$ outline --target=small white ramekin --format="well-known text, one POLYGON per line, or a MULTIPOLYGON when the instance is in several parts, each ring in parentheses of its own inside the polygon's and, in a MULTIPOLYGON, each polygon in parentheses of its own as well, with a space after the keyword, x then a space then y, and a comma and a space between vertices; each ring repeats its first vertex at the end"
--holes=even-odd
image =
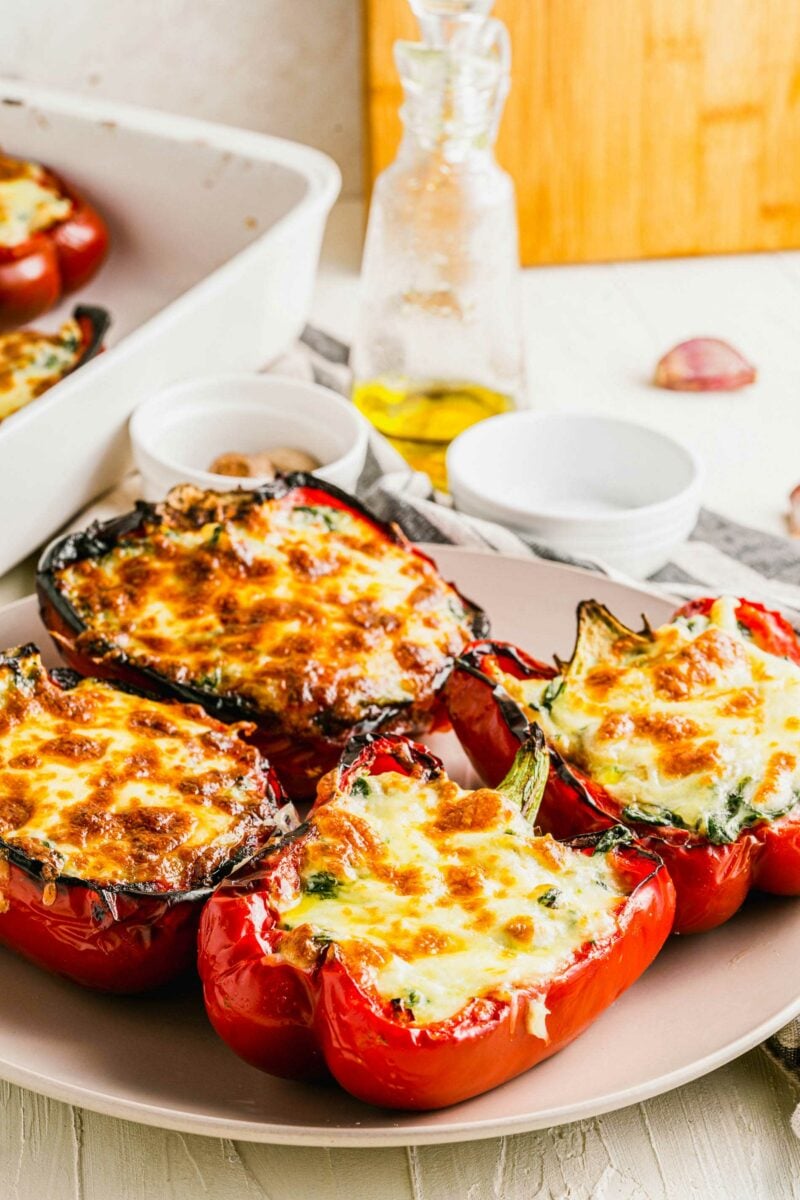
POLYGON ((264 478, 243 479, 209 472, 206 467, 220 454, 233 451, 250 454, 282 446, 305 450, 323 464, 312 473, 320 479, 352 492, 363 467, 368 443, 368 425, 359 412, 339 394, 315 384, 270 375, 230 373, 186 381, 166 388, 142 403, 132 415, 129 427, 134 458, 143 480, 143 493, 147 500, 159 500, 177 483, 191 483, 203 489, 222 491, 258 485, 264 478))
POLYGON ((554 549, 574 556, 598 559, 632 575, 644 578, 665 564, 674 548, 687 538, 698 518, 701 496, 701 467, 694 453, 674 439, 637 423, 587 414, 544 414, 525 411, 492 417, 467 430, 454 441, 446 455, 449 485, 456 507, 465 513, 498 522, 542 540, 554 549))

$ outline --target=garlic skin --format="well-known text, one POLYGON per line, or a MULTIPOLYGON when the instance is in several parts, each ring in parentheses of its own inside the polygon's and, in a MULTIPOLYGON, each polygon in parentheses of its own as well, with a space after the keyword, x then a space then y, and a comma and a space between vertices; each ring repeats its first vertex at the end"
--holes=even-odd
POLYGON ((694 338, 678 344, 663 356, 656 366, 654 381, 656 386, 679 391, 733 391, 753 383, 757 376, 756 369, 733 347, 721 339, 711 338, 694 338))

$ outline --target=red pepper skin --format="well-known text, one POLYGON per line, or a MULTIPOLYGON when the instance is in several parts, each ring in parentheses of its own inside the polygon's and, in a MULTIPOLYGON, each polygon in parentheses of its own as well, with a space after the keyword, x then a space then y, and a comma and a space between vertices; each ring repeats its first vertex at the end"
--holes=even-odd
POLYGON ((108 228, 100 215, 68 181, 51 173, 61 192, 69 198, 73 205, 72 210, 67 218, 53 226, 49 232, 56 250, 62 294, 68 294, 81 288, 92 279, 106 258, 109 246, 108 228))
POLYGON ((103 340, 111 324, 111 317, 107 310, 98 306, 78 305, 74 308, 72 315, 77 322, 82 336, 81 354, 69 374, 94 357, 103 352, 104 348, 103 340))
MULTIPOLYGON (((64 874, 49 882, 41 877, 41 866, 12 844, 0 841, 0 942, 38 965, 89 988, 114 993, 136 993, 148 991, 172 981, 196 965, 197 930, 202 909, 217 882, 237 864, 235 856, 217 870, 206 886, 187 891, 152 890, 134 885, 90 883, 64 874)), ((277 808, 286 802, 274 772, 265 762, 262 766, 265 793, 277 808)), ((59 686, 73 686, 63 671, 59 686)), ((265 829, 261 845, 274 833, 274 828, 265 829)))
POLYGON ((91 279, 100 267, 108 252, 109 236, 105 223, 98 213, 67 181, 49 171, 45 173, 47 184, 72 202, 72 210, 67 217, 15 246, 0 248, 0 329, 14 328, 35 318, 54 306, 62 296, 80 288, 91 279))
MULTIPOLYGON (((332 1078, 359 1099, 383 1107, 410 1110, 440 1109, 500 1085, 558 1051, 580 1033, 640 975, 657 954, 671 929, 675 892, 661 862, 635 846, 618 846, 612 851, 615 865, 632 889, 618 917, 618 930, 605 944, 585 945, 543 989, 518 989, 519 1002, 486 998, 472 1001, 450 1019, 426 1026, 409 1025, 394 1015, 389 1005, 360 986, 337 947, 329 947, 315 965, 305 968, 291 964, 281 956, 277 912, 270 904, 270 894, 296 887, 305 831, 301 831, 219 888, 203 912, 199 938, 199 966, 208 1014, 217 1032, 243 1059, 269 1073, 295 1079, 332 1078), (525 996, 542 997, 549 1011, 546 1042, 528 1031, 525 1019, 525 996)), ((378 737, 338 773, 340 790, 357 773, 379 774, 387 770, 421 771, 423 777, 441 773, 441 764, 429 752, 405 739, 378 737)), ((314 809, 325 803, 331 792, 321 792, 314 809)), ((596 837, 579 843, 590 854, 596 837)))
MULTIPOLYGON (((762 650, 780 657, 786 657, 800 665, 800 641, 794 629, 780 613, 768 609, 760 603, 740 598, 735 613, 738 622, 748 630, 754 641, 762 650)), ((698 614, 707 616, 716 600, 712 596, 691 600, 676 611, 674 618, 698 614)))
MULTIPOLYGON (((248 721, 255 725, 255 732, 248 736, 277 771, 285 790, 294 799, 312 799, 317 781, 336 765, 350 737, 378 728, 383 731, 418 736, 450 727, 447 712, 435 687, 424 700, 384 709, 378 717, 325 734, 311 730, 302 736, 282 730, 274 714, 264 714, 196 686, 178 684, 154 670, 137 666, 121 653, 93 656, 78 641, 84 629, 83 621, 59 590, 55 572, 68 562, 106 552, 119 537, 138 528, 149 506, 141 505, 137 511, 56 541, 44 552, 37 571, 37 588, 42 619, 66 662, 81 674, 118 680, 143 690, 196 703, 224 721, 248 721)), ((407 540, 398 527, 380 521, 350 495, 305 473, 295 473, 254 490, 257 499, 281 498, 292 504, 321 505, 352 512, 368 522, 383 538, 403 547, 407 552, 432 563, 432 559, 407 540)), ((484 612, 462 596, 473 635, 480 636, 489 629, 484 612)))
POLYGON ((27 323, 51 308, 58 302, 61 292, 57 252, 51 238, 40 234, 15 247, 0 247, 0 330, 11 329, 27 323))
POLYGON ((116 993, 137 993, 157 988, 181 975, 195 963, 196 933, 202 907, 210 891, 185 898, 100 891, 63 878, 49 885, 12 861, 6 863, 2 872, 2 893, 4 908, 0 916, 0 942, 40 966, 89 988, 116 993))
MULTIPOLYGON (((751 888, 784 895, 800 895, 800 815, 794 812, 744 831, 734 843, 718 845, 691 831, 622 820, 620 806, 607 791, 575 767, 564 762, 551 747, 551 769, 537 820, 541 827, 561 839, 623 823, 635 833, 638 842, 663 858, 675 885, 677 898, 674 932, 682 934, 704 932, 724 923, 740 908, 751 888)), ((528 729, 523 711, 482 672, 492 659, 501 671, 517 678, 552 678, 557 672, 507 643, 480 641, 472 644, 456 665, 445 686, 444 695, 453 727, 475 768, 490 786, 503 777, 528 729)), ((737 610, 737 619, 749 628, 755 641, 763 650, 800 662, 800 641, 781 616, 743 599, 737 610)), ((697 600, 679 610, 675 616, 709 612, 714 599, 697 600)))

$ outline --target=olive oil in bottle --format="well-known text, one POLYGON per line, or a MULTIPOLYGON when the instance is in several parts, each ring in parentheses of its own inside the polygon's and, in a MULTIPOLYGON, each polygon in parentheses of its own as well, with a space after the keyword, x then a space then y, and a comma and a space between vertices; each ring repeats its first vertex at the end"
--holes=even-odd
POLYGON ((362 272, 360 316, 353 349, 354 403, 414 467, 427 472, 436 486, 446 488, 445 456, 448 444, 464 430, 482 419, 514 409, 522 398, 524 381, 516 210, 512 180, 495 162, 493 146, 509 80, 509 41, 505 25, 486 15, 492 0, 410 0, 426 40, 396 43, 395 54, 404 91, 404 136, 396 159, 376 180, 372 196, 362 272))
POLYGON ((391 443, 413 468, 427 473, 436 488, 447 490, 445 459, 448 444, 463 431, 483 419, 512 410, 515 406, 513 398, 485 387, 467 382, 442 382, 420 383, 376 379, 357 383, 353 393, 353 403, 391 443))

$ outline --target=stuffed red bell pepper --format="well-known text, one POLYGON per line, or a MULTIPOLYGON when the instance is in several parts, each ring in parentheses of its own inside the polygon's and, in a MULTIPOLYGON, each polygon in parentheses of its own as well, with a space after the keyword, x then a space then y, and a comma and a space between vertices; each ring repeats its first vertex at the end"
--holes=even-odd
POLYGON ((216 883, 244 857, 261 849, 293 810, 282 807, 276 779, 238 730, 223 726, 194 706, 159 702, 95 679, 81 679, 66 670, 48 675, 34 645, 0 654, 0 942, 44 967, 84 985, 114 992, 139 992, 161 985, 195 964, 197 927, 201 909, 216 883))
POLYGON ((447 721, 437 692, 457 653, 489 627, 483 613, 440 576, 433 562, 409 543, 398 529, 374 518, 356 499, 309 475, 298 472, 251 491, 203 492, 187 485, 173 490, 161 505, 140 504, 135 512, 58 540, 43 556, 37 580, 43 619, 67 661, 79 671, 115 678, 198 703, 224 720, 253 722, 255 743, 266 754, 292 798, 312 797, 317 779, 335 765, 350 735, 376 729, 418 735, 447 721))
POLYGON ((674 887, 658 858, 638 847, 622 827, 567 844, 533 834, 532 826, 549 765, 540 733, 525 741, 498 790, 465 791, 448 779, 438 758, 406 738, 381 736, 354 739, 338 769, 320 783, 318 798, 306 824, 218 889, 203 914, 199 940, 199 966, 208 1014, 218 1033, 248 1062, 272 1074, 303 1080, 332 1075, 348 1092, 374 1105, 404 1109, 444 1107, 495 1087, 564 1047, 636 980, 656 955, 672 927, 674 887))
POLYGON ((109 238, 104 220, 68 182, 40 164, 0 154, 0 328, 11 328, 31 320, 54 306, 62 296, 80 288, 93 277, 106 256, 109 238))
POLYGON ((577 643, 569 663, 548 667, 507 643, 476 642, 461 659, 445 687, 452 724, 474 764, 488 783, 501 778, 533 720, 543 729, 551 752, 551 769, 539 817, 540 825, 561 838, 622 822, 666 862, 677 891, 676 933, 700 932, 723 923, 740 907, 751 887, 779 894, 800 894, 800 642, 783 617, 747 600, 706 599, 688 604, 663 628, 632 633, 595 601, 579 606, 577 643))
POLYGON ((98 307, 79 305, 74 309, 72 317, 55 333, 46 333, 28 328, 0 333, 0 422, 25 407, 101 351, 103 339, 110 325, 110 317, 106 310, 98 307))

